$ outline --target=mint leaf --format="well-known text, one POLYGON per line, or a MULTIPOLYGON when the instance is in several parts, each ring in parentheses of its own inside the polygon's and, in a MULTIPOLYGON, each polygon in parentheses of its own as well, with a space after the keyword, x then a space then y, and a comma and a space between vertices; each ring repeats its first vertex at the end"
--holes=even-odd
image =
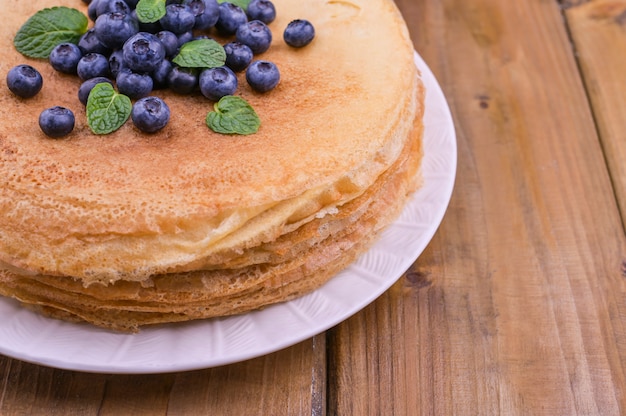
POLYGON ((259 128, 261 123, 260 119, 248 102, 241 98, 236 96, 225 96, 218 101, 214 106, 215 111, 207 114, 206 122, 208 127, 217 133, 246 135, 256 133, 259 128))
POLYGON ((218 3, 222 3, 227 2, 231 3, 240 7, 245 11, 251 1, 252 0, 218 0, 218 3))
POLYGON ((136 6, 136 11, 138 20, 143 23, 152 23, 157 21, 163 17, 166 13, 166 0, 140 0, 136 6))
POLYGON ((54 7, 41 10, 31 17, 18 31, 14 39, 14 45, 19 52, 28 57, 37 58, 48 58, 50 53, 55 46, 63 42, 77 43, 81 35, 87 31, 88 23, 87 17, 82 13, 76 9, 65 7, 54 7))
POLYGON ((180 49, 179 54, 171 61, 181 67, 194 68, 211 68, 225 65, 226 55, 223 46, 214 40, 210 39, 200 39, 185 43, 180 49))
POLYGON ((92 90, 89 95, 86 108, 88 125, 95 134, 108 134, 118 129, 124 124, 131 114, 132 106, 130 98, 124 95, 117 93, 109 83, 98 83, 92 90))

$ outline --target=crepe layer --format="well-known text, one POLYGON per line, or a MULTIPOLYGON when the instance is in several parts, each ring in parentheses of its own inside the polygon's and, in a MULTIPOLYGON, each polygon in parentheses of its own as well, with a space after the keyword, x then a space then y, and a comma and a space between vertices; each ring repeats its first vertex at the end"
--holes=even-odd
MULTIPOLYGON (((15 64, 28 63, 41 70, 45 88, 32 100, 21 100, 3 89, 0 98, 0 292, 59 317, 84 320, 115 329, 136 330, 139 325, 229 315, 283 301, 315 289, 359 255, 398 214, 411 191, 418 187, 424 90, 413 61, 413 50, 406 26, 392 0, 314 1, 274 0, 279 17, 270 26, 274 33, 274 44, 261 58, 275 62, 281 70, 281 84, 266 95, 252 92, 241 75, 238 93, 254 107, 263 122, 258 133, 246 137, 215 134, 203 123, 213 104, 197 94, 183 97, 166 91, 157 92, 171 107, 172 117, 167 127, 155 135, 144 135, 129 123, 106 137, 91 134, 76 95, 80 80, 51 70, 47 62, 27 59, 8 47, 1 52, 0 71, 5 74, 15 64), (52 140, 42 134, 36 121, 40 111, 57 104, 74 109, 77 126, 68 139, 52 140), (289 20, 307 18, 317 27, 314 43, 302 49, 289 48, 280 37, 289 20)), ((0 28, 0 41, 9 46, 18 28, 39 9, 62 5, 85 10, 80 0, 5 1, 0 6, 7 20, 0 28)))

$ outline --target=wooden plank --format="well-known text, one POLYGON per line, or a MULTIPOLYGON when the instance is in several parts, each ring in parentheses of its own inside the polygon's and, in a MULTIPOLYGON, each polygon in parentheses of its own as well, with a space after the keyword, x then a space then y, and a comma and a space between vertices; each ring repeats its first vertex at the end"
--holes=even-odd
POLYGON ((476 0, 396 0, 410 26, 417 49, 433 69, 449 99, 458 132, 459 156, 457 184, 447 216, 434 240, 406 277, 371 307, 336 328, 331 338, 330 379, 330 414, 477 414, 616 415, 626 413, 626 287, 621 267, 626 251, 626 241, 600 143, 558 3, 540 1, 476 0), (403 406, 401 399, 417 397, 403 406))
POLYGON ((144 375, 119 375, 93 374, 58 370, 21 362, 0 356, 0 415, 57 415, 61 416, 110 415, 144 415, 148 416, 169 414, 184 415, 214 414, 219 415, 253 414, 276 415, 322 415, 326 412, 325 338, 323 334, 285 350, 259 358, 236 364, 206 370, 168 374, 144 375))
POLYGON ((626 0, 598 0, 576 7, 568 8, 566 14, 591 102, 593 106, 595 118, 600 132, 608 164, 623 217, 626 216, 626 147, 626 95, 624 91, 626 68, 626 0))
POLYGON ((325 414, 326 394, 326 352, 325 336, 321 335, 286 350, 250 361, 203 371, 178 374, 172 390, 168 410, 170 414, 195 416, 196 415, 244 415, 248 414, 271 415, 306 415, 315 416, 325 414))

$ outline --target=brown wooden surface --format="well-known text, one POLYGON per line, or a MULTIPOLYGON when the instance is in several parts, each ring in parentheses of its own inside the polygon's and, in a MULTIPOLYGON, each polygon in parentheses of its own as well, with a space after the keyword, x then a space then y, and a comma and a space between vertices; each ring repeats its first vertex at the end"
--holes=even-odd
POLYGON ((0 415, 202 415, 573 415, 626 415, 626 241, 621 213, 626 214, 626 0, 565 1, 524 0, 396 0, 409 25, 416 47, 437 76, 450 104, 458 134, 458 177, 449 210, 433 241, 407 274, 375 303, 332 330, 280 352, 241 363, 194 372, 159 375, 97 375, 50 369, 0 356, 0 415))

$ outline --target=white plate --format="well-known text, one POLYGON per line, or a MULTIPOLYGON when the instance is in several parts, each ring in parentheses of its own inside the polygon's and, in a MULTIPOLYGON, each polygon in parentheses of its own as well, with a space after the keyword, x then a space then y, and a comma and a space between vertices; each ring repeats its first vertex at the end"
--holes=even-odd
POLYGON ((148 328, 137 334, 114 333, 85 324, 75 324, 46 318, 21 307, 13 300, 0 297, 0 353, 21 360, 64 369, 109 373, 161 373, 205 368, 227 364, 267 354, 295 344, 322 332, 341 322, 368 305, 394 284, 419 256, 430 241, 441 221, 449 203, 455 179, 457 154, 455 133, 452 118, 444 96, 434 76, 420 56, 415 54, 416 65, 421 69, 427 90, 426 98, 423 171, 424 185, 409 202, 399 219, 385 230, 377 244, 354 263, 319 289, 298 299, 239 316, 148 328))

